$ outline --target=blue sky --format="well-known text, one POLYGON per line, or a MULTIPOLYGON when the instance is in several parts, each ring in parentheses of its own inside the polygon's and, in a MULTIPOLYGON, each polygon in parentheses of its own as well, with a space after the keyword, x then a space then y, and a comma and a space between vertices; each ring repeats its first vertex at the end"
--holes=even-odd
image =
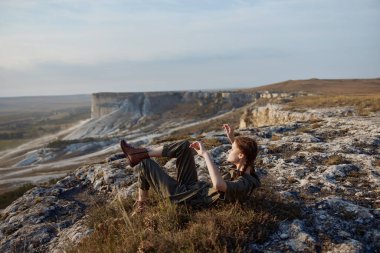
POLYGON ((328 78, 369 78, 380 77, 380 0, 264 0, 251 1, 241 0, 124 0, 58 0, 10 0, 0 2, 0 96, 14 96, 80 94, 104 91, 117 92, 140 91, 218 89, 258 86, 291 79, 328 78))

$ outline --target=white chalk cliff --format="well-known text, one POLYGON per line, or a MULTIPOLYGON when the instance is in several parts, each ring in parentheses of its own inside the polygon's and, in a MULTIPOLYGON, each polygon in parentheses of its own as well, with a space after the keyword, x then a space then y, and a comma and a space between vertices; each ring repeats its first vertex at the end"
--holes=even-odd
POLYGON ((142 122, 141 127, 151 124, 159 125, 168 120, 181 122, 194 121, 206 118, 250 103, 256 98, 256 94, 252 94, 240 92, 146 92, 144 93, 97 93, 92 95, 91 120, 83 126, 65 137, 65 139, 78 139, 86 137, 103 137, 107 135, 121 133, 119 132, 137 125, 142 122), (189 115, 191 108, 197 108, 199 116, 189 115), (208 111, 203 108, 212 109, 208 111))

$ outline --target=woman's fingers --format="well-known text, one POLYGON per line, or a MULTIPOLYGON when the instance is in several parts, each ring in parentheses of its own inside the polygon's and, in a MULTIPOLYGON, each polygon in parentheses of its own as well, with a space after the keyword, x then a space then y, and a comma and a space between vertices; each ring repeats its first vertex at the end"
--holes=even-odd
POLYGON ((200 141, 196 141, 192 143, 191 142, 190 147, 195 149, 197 150, 201 150, 203 149, 203 145, 200 141))
POLYGON ((228 134, 232 133, 232 129, 231 128, 228 124, 224 124, 223 126, 226 133, 228 134))
POLYGON ((197 155, 203 156, 205 151, 205 150, 202 143, 199 141, 195 141, 197 142, 194 142, 190 144, 190 148, 192 148, 199 154, 197 155))
POLYGON ((194 142, 190 144, 190 147, 196 149, 197 150, 201 149, 200 148, 199 142, 194 142))

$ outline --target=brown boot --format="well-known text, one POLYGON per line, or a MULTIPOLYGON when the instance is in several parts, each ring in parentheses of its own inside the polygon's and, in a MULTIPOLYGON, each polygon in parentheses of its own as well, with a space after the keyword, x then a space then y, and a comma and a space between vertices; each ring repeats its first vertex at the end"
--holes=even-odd
POLYGON ((148 152, 147 149, 143 148, 135 148, 128 144, 125 140, 121 140, 120 144, 121 148, 124 153, 128 158, 130 162, 130 166, 133 167, 138 164, 138 163, 144 159, 149 158, 148 152))
POLYGON ((131 217, 135 217, 133 216, 143 213, 146 206, 146 202, 145 201, 141 201, 137 200, 134 204, 134 209, 132 213, 131 212, 131 217))

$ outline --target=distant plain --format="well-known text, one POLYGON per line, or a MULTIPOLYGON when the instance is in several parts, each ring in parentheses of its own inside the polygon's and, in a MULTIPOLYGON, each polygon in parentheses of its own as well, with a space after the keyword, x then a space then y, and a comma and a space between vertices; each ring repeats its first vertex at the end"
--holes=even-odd
POLYGON ((56 133, 71 126, 81 120, 90 118, 91 110, 91 95, 74 95, 72 96, 52 96, 30 97, 12 97, 0 98, 0 152, 20 145, 30 140, 49 134, 56 133))

